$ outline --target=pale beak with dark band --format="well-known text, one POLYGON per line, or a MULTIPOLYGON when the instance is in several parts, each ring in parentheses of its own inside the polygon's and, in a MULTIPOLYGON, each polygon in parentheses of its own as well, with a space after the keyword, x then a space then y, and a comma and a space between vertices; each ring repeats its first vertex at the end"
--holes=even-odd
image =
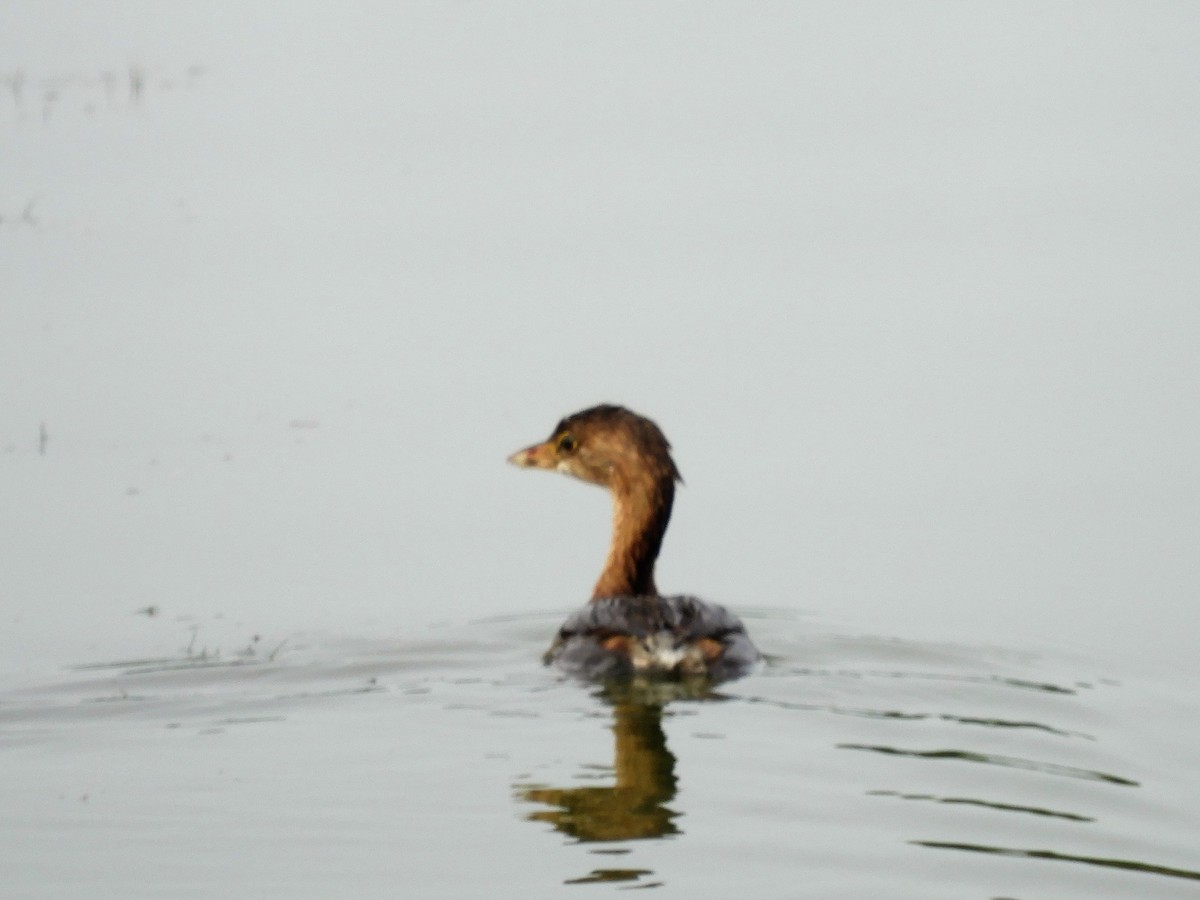
POLYGON ((555 460, 552 446, 545 442, 540 444, 536 444, 516 452, 507 458, 508 462, 519 467, 532 468, 544 468, 549 469, 554 468, 555 460))

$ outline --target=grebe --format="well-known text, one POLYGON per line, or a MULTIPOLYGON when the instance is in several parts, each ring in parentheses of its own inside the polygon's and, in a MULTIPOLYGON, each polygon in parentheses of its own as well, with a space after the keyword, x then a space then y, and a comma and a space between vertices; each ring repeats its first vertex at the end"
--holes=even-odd
POLYGON ((655 423, 620 406, 600 405, 574 414, 560 421, 549 439, 514 453, 507 461, 521 467, 554 470, 609 489, 613 504, 612 540, 606 561, 588 604, 564 623, 545 656, 545 662, 590 678, 606 678, 640 674, 702 676, 717 681, 740 677, 760 658, 738 618, 724 608, 689 596, 661 597, 654 582, 654 567, 671 514, 676 482, 682 479, 671 457, 669 443, 655 423))

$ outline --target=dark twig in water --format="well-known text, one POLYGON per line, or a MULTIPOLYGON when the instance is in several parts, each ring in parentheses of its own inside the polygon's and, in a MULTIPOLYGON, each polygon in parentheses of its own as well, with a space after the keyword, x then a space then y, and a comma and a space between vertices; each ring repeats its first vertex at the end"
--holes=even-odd
POLYGON ((47 88, 43 94, 42 120, 43 124, 48 123, 51 117, 51 112, 54 105, 58 100, 60 96, 58 88, 47 88))
POLYGON ((145 87, 146 81, 146 72, 139 66, 131 66, 129 70, 129 96, 132 103, 136 105, 141 101, 145 87))
POLYGON ((36 195, 29 200, 24 207, 20 216, 20 221, 31 226, 36 226, 39 221, 34 213, 34 209, 41 199, 41 195, 36 195))
POLYGON ((23 70, 19 69, 6 76, 4 80, 7 84, 12 95, 15 106, 19 108, 22 106, 23 98, 23 92, 26 81, 26 75, 23 70))

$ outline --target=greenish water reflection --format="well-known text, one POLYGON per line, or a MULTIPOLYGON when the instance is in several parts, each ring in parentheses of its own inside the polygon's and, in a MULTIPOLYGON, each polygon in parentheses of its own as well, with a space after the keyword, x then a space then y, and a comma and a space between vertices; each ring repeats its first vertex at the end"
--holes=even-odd
POLYGON ((518 798, 552 807, 528 814, 526 820, 548 822, 557 830, 583 842, 595 842, 653 838, 680 833, 673 820, 680 814, 665 805, 676 796, 675 757, 668 748, 662 722, 665 707, 673 701, 722 699, 708 680, 698 678, 668 681, 639 679, 606 683, 596 697, 613 708, 614 764, 615 783, 611 786, 562 787, 528 784, 516 784, 518 798))
POLYGON ((665 805, 676 796, 675 756, 668 750, 662 724, 663 709, 661 705, 625 700, 613 704, 614 763, 615 783, 610 786, 564 787, 517 785, 521 799, 551 807, 527 814, 527 820, 549 822, 559 831, 581 841, 615 841, 661 837, 679 832, 674 820, 678 814, 665 805))
MULTIPOLYGON (((710 683, 700 678, 671 681, 637 679, 630 681, 607 683, 595 696, 612 709, 612 731, 614 739, 613 784, 605 786, 556 786, 523 783, 515 785, 518 799, 548 807, 526 814, 525 820, 552 824, 555 829, 581 843, 613 842, 662 838, 682 833, 675 822, 681 814, 667 805, 677 795, 676 758, 668 747, 662 722, 666 706, 674 701, 720 699, 710 683)), ((655 873, 647 868, 595 868, 582 877, 566 880, 564 884, 591 884, 607 882, 638 882, 638 888, 660 887, 663 883, 652 879, 655 873)), ((620 850, 594 850, 598 853, 624 853, 620 850)))

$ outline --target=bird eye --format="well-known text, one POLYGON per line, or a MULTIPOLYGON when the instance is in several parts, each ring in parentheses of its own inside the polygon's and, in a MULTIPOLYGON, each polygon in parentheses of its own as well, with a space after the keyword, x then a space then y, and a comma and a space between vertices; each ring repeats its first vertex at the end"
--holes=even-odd
POLYGON ((558 450, 562 453, 571 453, 575 451, 577 447, 577 440, 570 434, 565 434, 558 440, 558 450))

